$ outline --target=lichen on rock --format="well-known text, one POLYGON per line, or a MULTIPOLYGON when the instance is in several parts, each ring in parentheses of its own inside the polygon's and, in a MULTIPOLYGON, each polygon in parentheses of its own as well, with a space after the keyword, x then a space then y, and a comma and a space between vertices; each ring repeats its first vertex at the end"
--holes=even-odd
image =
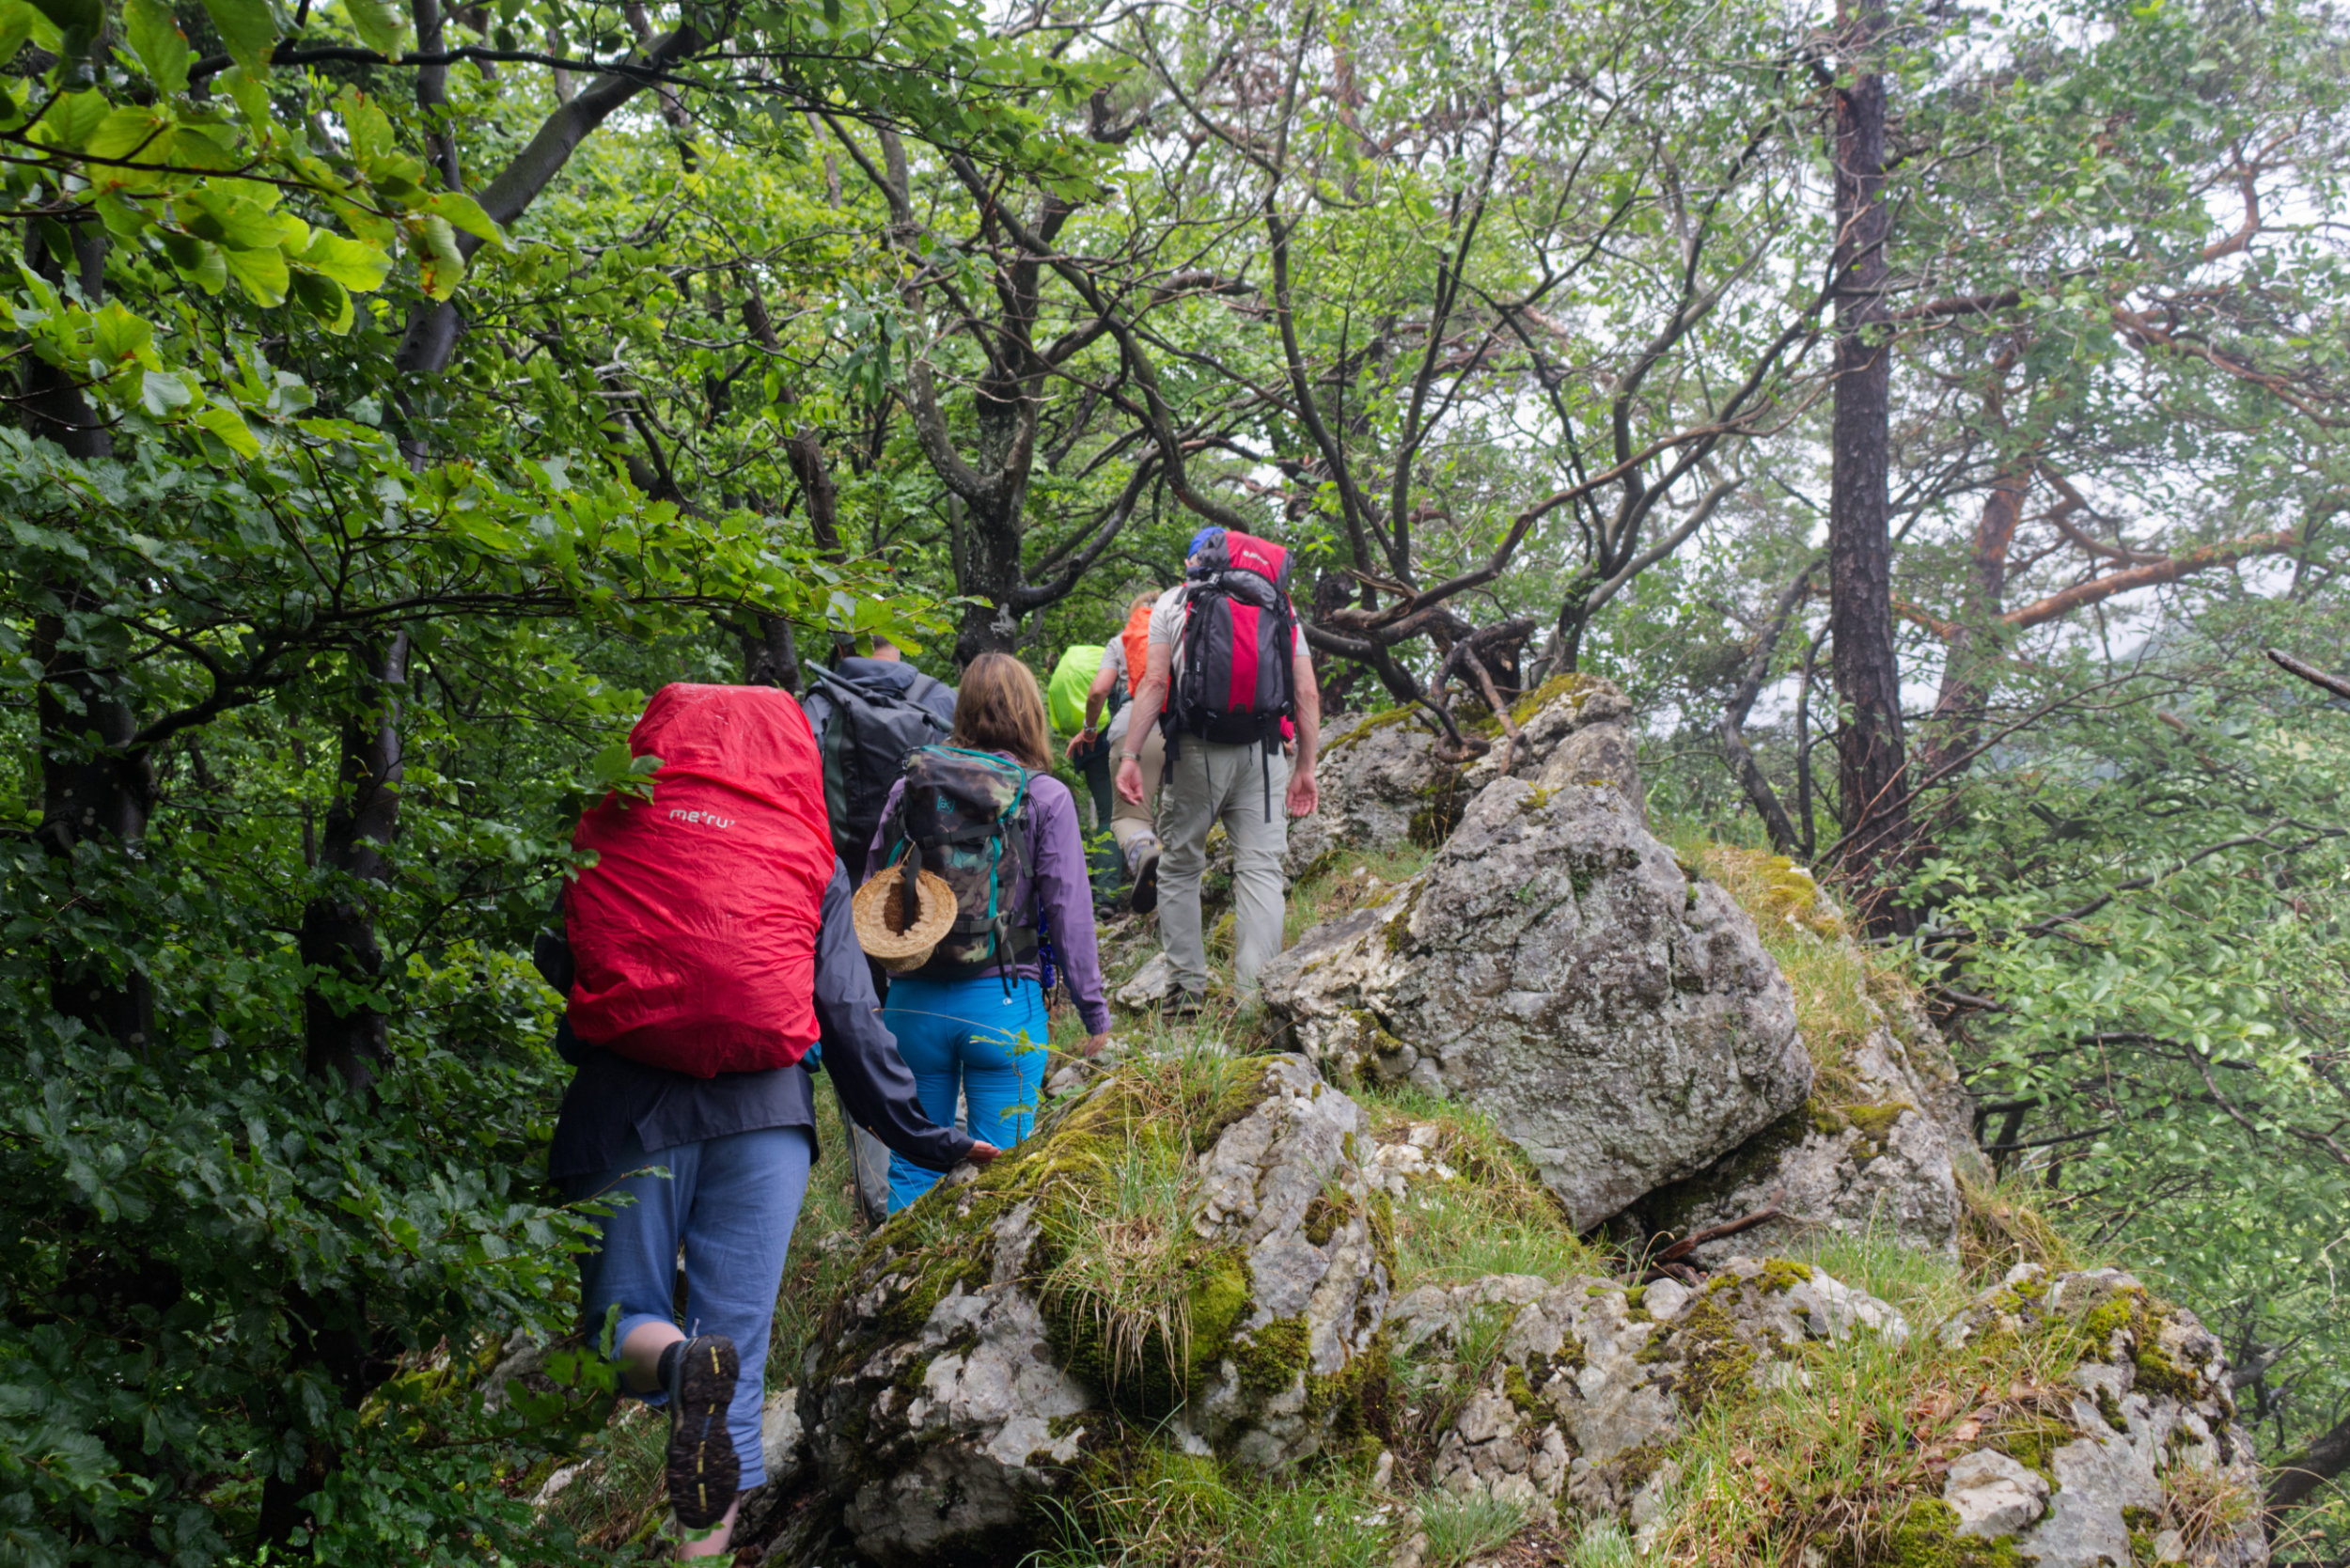
MULTIPOLYGON (((2018 1265, 1939 1330, 1945 1344, 1958 1345, 1979 1336, 2035 1336, 2060 1340, 2076 1359, 2065 1375, 2070 1394, 2070 1435, 2053 1432, 2009 1459, 2046 1485, 2046 1511, 2013 1533, 2019 1558, 2045 1568, 2089 1568, 2140 1560, 2136 1538, 2176 1529, 2183 1560, 2217 1568, 2255 1568, 2269 1559, 2258 1510, 2259 1475, 2248 1435, 2236 1423, 2223 1348, 2192 1314, 2155 1298, 2135 1277, 2112 1268, 2057 1275, 2030 1263, 2018 1265), (2170 1497, 2184 1490, 2202 1503, 2172 1520, 2170 1497), (2208 1499, 2232 1497, 2234 1508, 2209 1506, 2208 1499)), ((1953 1478, 1971 1456, 1953 1462, 1953 1478)))
POLYGON ((1978 1163, 1967 1126, 1946 1120, 1941 1088, 1947 1058, 1937 1037, 1917 1036, 1905 1046, 1879 1014, 1874 1028, 1842 1058, 1844 1089, 1838 1098, 1814 1097, 1695 1174, 1646 1195, 1630 1211, 1638 1233, 1678 1238, 1771 1207, 1784 1216, 1759 1231, 1699 1247, 1699 1261, 1707 1262, 1738 1249, 1791 1245, 1801 1235, 1825 1232, 1888 1237, 1905 1246, 1956 1255, 1963 1205, 1959 1171, 1978 1163))
POLYGON ((1695 1416, 1752 1393, 1766 1368, 1804 1343, 1865 1332, 1903 1340, 1909 1328, 1893 1308, 1803 1264, 1740 1257, 1696 1290, 1668 1279, 1642 1287, 1583 1275, 1554 1283, 1534 1276, 1497 1276, 1463 1286, 1421 1288, 1398 1300, 1392 1316, 1395 1341, 1431 1384, 1465 1380, 1470 1389, 1437 1436, 1434 1481, 1456 1492, 1488 1494, 1548 1521, 1562 1509, 1640 1521, 1644 1501, 1671 1484, 1673 1446, 1695 1416))

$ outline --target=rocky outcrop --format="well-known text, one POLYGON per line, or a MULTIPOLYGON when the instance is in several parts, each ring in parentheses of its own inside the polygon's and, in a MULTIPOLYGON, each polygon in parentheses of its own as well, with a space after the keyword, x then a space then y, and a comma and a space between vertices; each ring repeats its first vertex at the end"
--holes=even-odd
POLYGON ((2080 1355, 2064 1377, 2062 1406, 1994 1450, 2004 1463, 1977 1451, 1950 1463, 1941 1497, 1952 1534, 2013 1547, 2015 1559, 2045 1568, 2097 1568, 2104 1563, 2186 1562, 2216 1568, 2258 1568, 2269 1560, 2258 1511, 2259 1475, 2248 1435, 2237 1425, 2223 1347, 2190 1312, 2155 1300, 2133 1276, 2112 1269, 2051 1275, 2036 1264, 2021 1264, 1940 1331, 1946 1344, 1956 1346, 1981 1335, 2064 1336, 2080 1355))
POLYGON ((1380 1373, 1392 1248, 1355 1155, 1358 1109, 1299 1058, 1286 1057, 1110 1074, 1081 1090, 1028 1140, 974 1179, 942 1185, 875 1235, 805 1364, 800 1409, 814 1482, 854 1551, 876 1563, 1017 1561, 1034 1548, 1039 1502, 1067 1491, 1089 1455, 1126 1420, 1158 1428, 1181 1450, 1255 1470, 1279 1469, 1349 1438, 1359 1425, 1361 1390, 1380 1373))
MULTIPOLYGON (((2025 1363, 2063 1369, 2058 1388, 2008 1381, 1967 1390, 1979 1403, 1919 1429, 1928 1473, 1940 1474, 1939 1493, 1900 1506, 1885 1520, 1889 1542, 1869 1560, 1978 1568, 2109 1568, 2148 1561, 2252 1568, 2267 1563, 2251 1447, 2235 1422, 2220 1345, 2191 1315, 2154 1300, 2134 1278, 2112 1270, 2054 1276, 2026 1264, 1937 1332, 1947 1349, 1986 1334, 2031 1341, 2025 1363)), ((1912 1329, 1890 1306, 1800 1263, 1733 1257, 1698 1289, 1665 1280, 1636 1289, 1609 1279, 1496 1276, 1464 1286, 1416 1290, 1397 1301, 1391 1329, 1400 1356, 1418 1371, 1408 1396, 1436 1406, 1435 1483, 1460 1493, 1493 1495, 1544 1523, 1562 1513, 1621 1517, 1637 1533, 1653 1532, 1683 1473, 1677 1445, 1699 1414, 1810 1376, 1803 1345, 1868 1334, 1905 1343, 1912 1329)))
POLYGON ((1841 1340, 1860 1331, 1905 1340, 1909 1327, 1890 1306, 1800 1263, 1736 1259, 1695 1291, 1670 1279, 1637 1288, 1616 1280, 1578 1277, 1555 1284, 1533 1276, 1496 1276, 1465 1286, 1420 1288, 1399 1300, 1393 1315, 1395 1342, 1421 1370, 1420 1399, 1445 1401, 1433 1479, 1450 1491, 1492 1495, 1546 1522, 1562 1510, 1626 1518, 1637 1530, 1651 1524, 1680 1474, 1671 1449, 1691 1417, 1717 1399, 1740 1397, 1795 1372, 1785 1354, 1811 1340, 1841 1340))
MULTIPOLYGON (((1501 774, 1501 728, 1488 714, 1480 723, 1468 703, 1461 706, 1464 732, 1493 746, 1463 766, 1439 760, 1434 724, 1419 709, 1402 708, 1358 718, 1326 734, 1318 773, 1322 802, 1315 815, 1291 823, 1286 865, 1292 877, 1300 876, 1333 854, 1391 851, 1411 843, 1434 847, 1449 835, 1469 800, 1501 774)), ((1619 791, 1636 815, 1645 811, 1634 740, 1626 725, 1631 707, 1619 688, 1603 679, 1565 675, 1545 683, 1512 706, 1520 733, 1511 775, 1549 790, 1565 783, 1603 782, 1619 791)))
POLYGON ((1816 1081, 1812 1097, 1698 1174, 1656 1190, 1634 1206, 1629 1215, 1650 1237, 1683 1237, 1773 1207, 1783 1218, 1696 1249, 1697 1262, 1707 1264, 1736 1251, 1787 1249, 1818 1233, 1873 1234, 1917 1247, 1955 1253, 1962 1209, 1960 1173, 1979 1179, 1989 1173, 1972 1140, 1969 1101, 1938 1035, 1922 1016, 1903 1013, 1901 1033, 1872 1002, 1872 1028, 1816 1081))
POLYGON ((1403 1080, 1474 1103, 1528 1152, 1581 1230, 1596 1225, 1663 1184, 1693 1174, 1805 1103, 1811 1078, 1786 981, 1760 945, 1752 921, 1718 886, 1688 876, 1614 786, 1569 783, 1546 790, 1511 776, 1484 788, 1430 866, 1374 904, 1313 931, 1261 975, 1264 1001, 1284 1034, 1342 1085, 1359 1076, 1403 1080))

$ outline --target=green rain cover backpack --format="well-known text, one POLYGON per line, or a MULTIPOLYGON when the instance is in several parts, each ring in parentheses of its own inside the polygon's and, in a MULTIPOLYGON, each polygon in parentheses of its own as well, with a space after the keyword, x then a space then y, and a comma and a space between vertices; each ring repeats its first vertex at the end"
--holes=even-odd
POLYGON ((958 902, 958 917, 917 974, 930 979, 966 979, 993 972, 1009 976, 1017 964, 1035 958, 1039 945, 1028 856, 1029 770, 991 753, 943 745, 915 748, 904 760, 904 789, 883 839, 885 862, 911 879, 923 869, 947 880, 958 902))

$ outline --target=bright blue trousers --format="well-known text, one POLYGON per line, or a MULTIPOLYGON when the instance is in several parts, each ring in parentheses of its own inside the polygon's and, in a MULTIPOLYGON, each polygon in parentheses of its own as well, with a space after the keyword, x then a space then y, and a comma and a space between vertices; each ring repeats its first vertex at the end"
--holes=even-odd
MULTIPOLYGON (((745 1491, 765 1480, 761 1437, 764 1364, 790 1238, 807 1185, 813 1150, 809 1128, 783 1127, 739 1133, 646 1153, 633 1137, 612 1171, 566 1183, 572 1200, 625 1194, 634 1199, 602 1220, 602 1247, 582 1259, 582 1298, 588 1333, 600 1336, 609 1308, 619 1307, 615 1350, 636 1326, 651 1321, 674 1321, 674 1283, 682 1246, 687 1292, 686 1334, 725 1334, 735 1342, 742 1371, 728 1419, 745 1491)), ((667 1396, 656 1392, 647 1403, 662 1404, 667 1396)))
MULTIPOLYGON (((1031 1132, 1048 1050, 1049 1022, 1038 982, 1014 980, 1008 994, 1002 978, 989 976, 958 981, 893 978, 882 1016, 915 1080, 921 1106, 935 1123, 953 1124, 959 1088, 967 1101, 972 1137, 1009 1150, 1031 1132)), ((941 1176, 893 1153, 890 1166, 890 1213, 902 1210, 936 1184, 941 1176)))

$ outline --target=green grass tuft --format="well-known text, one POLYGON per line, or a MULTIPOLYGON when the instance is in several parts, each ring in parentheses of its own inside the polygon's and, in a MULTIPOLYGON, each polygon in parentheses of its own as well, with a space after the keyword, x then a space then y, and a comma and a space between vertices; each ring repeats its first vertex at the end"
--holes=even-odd
POLYGON ((1524 1510, 1513 1502, 1481 1494, 1463 1495, 1437 1491, 1422 1497, 1416 1512, 1420 1529, 1428 1538, 1425 1568, 1459 1568, 1478 1556, 1502 1546, 1527 1526, 1524 1510))
POLYGON ((2071 1389, 2063 1377, 2079 1357, 2078 1337, 2065 1326, 2029 1336, 1978 1335, 1958 1348, 1942 1345, 1933 1329, 1970 1301, 1981 1283, 1953 1260, 1872 1239, 1837 1236, 1800 1255, 1813 1265, 1901 1309, 1913 1329, 1905 1344, 1857 1332, 1841 1344, 1812 1343, 1792 1354, 1804 1378, 1791 1378, 1729 1404, 1708 1405, 1671 1451, 1684 1473, 1653 1560, 1694 1568, 1792 1568, 1810 1552, 1825 1562, 1885 1562, 1898 1544, 1923 1542, 1940 1485, 1936 1466, 1973 1447, 2000 1444, 2010 1432, 2026 1443, 2044 1443, 2069 1421, 2071 1389))
POLYGON ((1431 1172, 1415 1180, 1405 1197, 1395 1204, 1400 1293, 1426 1284, 1465 1283, 1494 1273, 1532 1274, 1554 1279, 1573 1273, 1607 1272, 1612 1258, 1577 1236, 1558 1200, 1542 1182, 1525 1154, 1482 1112, 1455 1100, 1438 1098, 1407 1084, 1366 1089, 1356 1094, 1378 1142, 1397 1141, 1415 1125, 1433 1125, 1438 1133, 1427 1157, 1455 1171, 1450 1181, 1431 1172))

